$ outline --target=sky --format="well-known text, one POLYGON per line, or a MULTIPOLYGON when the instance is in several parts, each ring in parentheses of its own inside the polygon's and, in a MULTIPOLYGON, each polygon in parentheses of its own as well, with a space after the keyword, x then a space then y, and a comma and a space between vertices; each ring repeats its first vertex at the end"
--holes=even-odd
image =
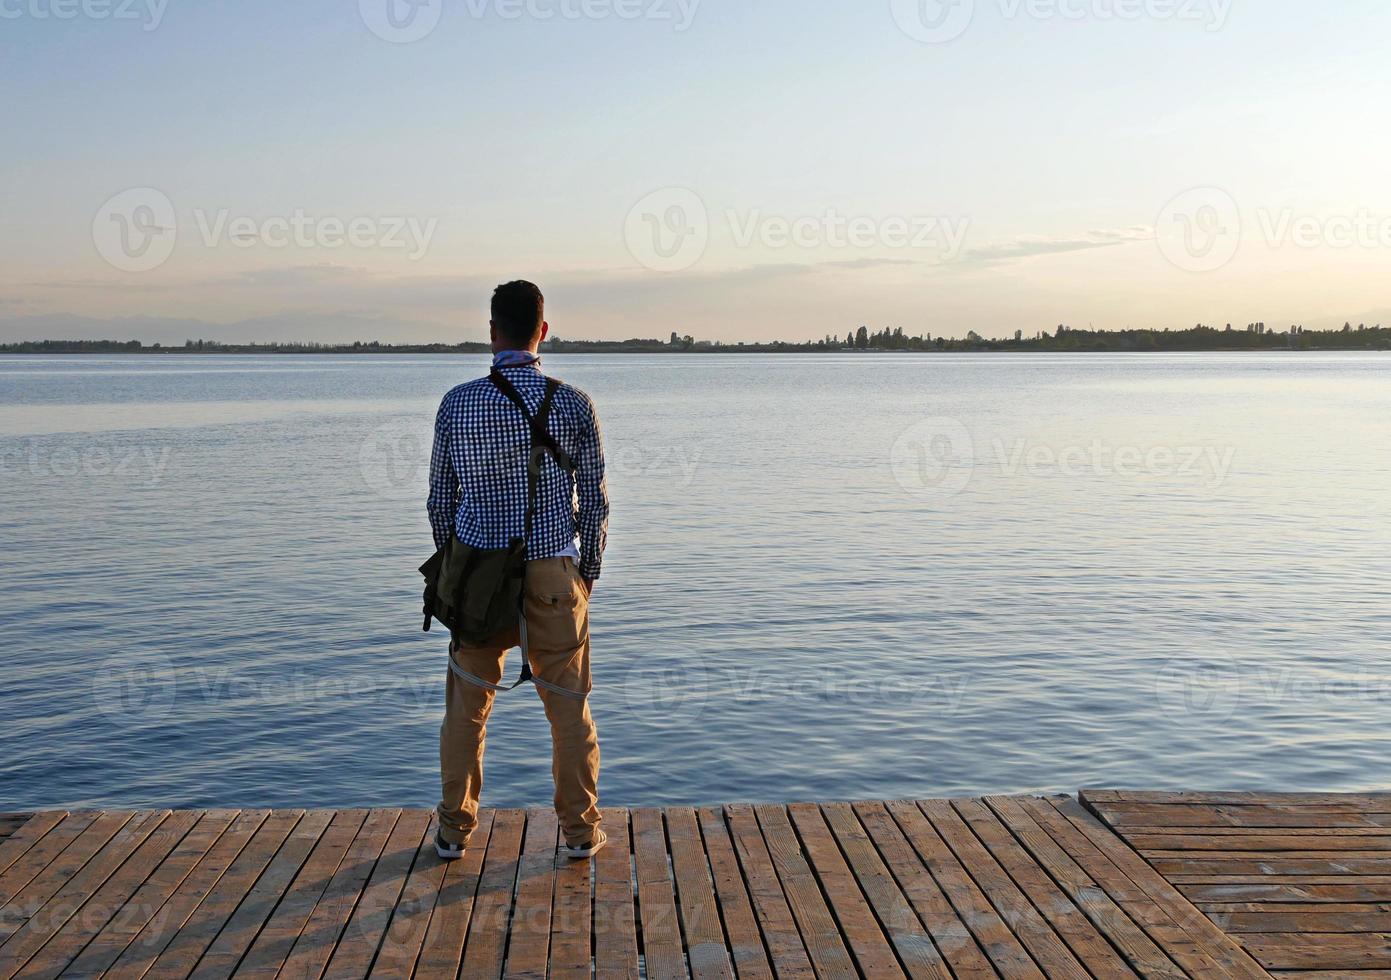
POLYGON ((1313 5, 1290 0, 21 0, 0 0, 0 216, 0 340, 64 338, 459 342, 486 338, 488 296, 497 282, 528 277, 545 290, 552 333, 563 338, 667 337, 670 331, 729 342, 842 336, 862 325, 942 336, 1031 334, 1061 324, 1102 329, 1391 322, 1391 183, 1388 179, 1391 7, 1375 0, 1313 5))

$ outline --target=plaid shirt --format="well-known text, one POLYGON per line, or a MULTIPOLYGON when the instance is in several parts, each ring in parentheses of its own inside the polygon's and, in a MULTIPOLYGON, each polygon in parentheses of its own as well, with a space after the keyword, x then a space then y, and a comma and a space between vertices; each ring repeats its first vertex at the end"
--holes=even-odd
MULTIPOLYGON (((427 507, 436 546, 443 547, 453 536, 472 547, 499 549, 524 535, 530 429, 518 409, 486 377, 453 388, 443 399, 436 420, 427 507)), ((579 467, 573 477, 558 466, 548 453, 543 455, 537 506, 527 549, 531 560, 575 553, 576 537, 580 545, 580 574, 587 579, 599 578, 606 539, 609 509, 601 434, 597 414, 589 395, 566 384, 556 394, 547 428, 579 467)), ((545 392, 545 379, 536 362, 511 367, 502 359, 501 368, 533 413, 537 412, 545 392)))

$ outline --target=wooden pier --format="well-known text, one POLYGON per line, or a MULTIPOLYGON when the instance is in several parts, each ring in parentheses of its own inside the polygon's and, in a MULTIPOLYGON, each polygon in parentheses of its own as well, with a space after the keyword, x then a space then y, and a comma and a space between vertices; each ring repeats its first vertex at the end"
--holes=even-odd
POLYGON ((606 810, 611 843, 592 863, 559 858, 556 817, 541 810, 487 810, 465 859, 448 865, 433 854, 431 812, 395 809, 46 812, 0 816, 0 980, 11 977, 750 977, 1112 978, 1391 977, 1391 796, 1176 794, 1088 791, 1080 797, 978 799, 606 810))

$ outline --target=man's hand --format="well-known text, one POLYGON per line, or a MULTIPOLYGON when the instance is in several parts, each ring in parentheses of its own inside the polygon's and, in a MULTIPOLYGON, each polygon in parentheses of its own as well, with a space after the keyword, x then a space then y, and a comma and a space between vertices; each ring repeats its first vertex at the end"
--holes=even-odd
POLYGON ((581 581, 587 599, 591 596, 593 591, 596 580, 592 579, 586 579, 582 578, 581 581))

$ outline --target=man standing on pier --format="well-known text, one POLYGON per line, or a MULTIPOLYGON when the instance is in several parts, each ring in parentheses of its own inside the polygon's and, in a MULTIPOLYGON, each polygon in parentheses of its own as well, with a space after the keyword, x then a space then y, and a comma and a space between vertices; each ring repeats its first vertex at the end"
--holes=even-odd
POLYGON ((588 859, 606 843, 597 806, 599 747, 587 697, 591 690, 588 604, 601 568, 609 512, 600 429, 595 407, 587 394, 567 385, 549 385, 540 368, 539 346, 548 333, 542 292, 530 282, 516 281, 497 287, 491 303, 492 375, 456 387, 445 396, 437 415, 427 507, 437 548, 455 540, 478 549, 499 549, 525 538, 526 558, 521 620, 478 646, 453 644, 440 744, 442 787, 436 850, 446 860, 461 858, 475 828, 481 792, 486 722, 502 682, 506 652, 521 643, 551 727, 556 809, 570 858, 588 859), (550 441, 551 451, 538 454, 534 507, 528 517, 528 464, 538 439, 550 441))

